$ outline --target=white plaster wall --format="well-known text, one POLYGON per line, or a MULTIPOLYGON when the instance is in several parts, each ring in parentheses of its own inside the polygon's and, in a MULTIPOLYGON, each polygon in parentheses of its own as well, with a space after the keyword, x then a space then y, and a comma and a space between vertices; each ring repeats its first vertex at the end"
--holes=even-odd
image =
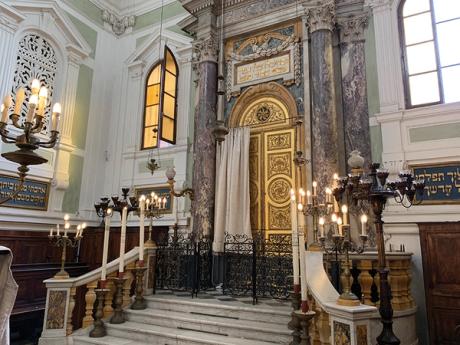
MULTIPOLYGON (((401 49, 399 42, 399 35, 397 11, 399 0, 368 0, 367 3, 371 9, 374 16, 380 105, 380 113, 371 119, 371 125, 381 124, 383 148, 382 157, 383 165, 389 169, 393 177, 406 165, 410 166, 422 164, 430 164, 460 161, 460 136, 448 139, 430 140, 412 142, 409 134, 412 128, 430 127, 434 125, 459 122, 460 116, 460 103, 455 103, 405 110, 402 71, 401 49)), ((456 221, 460 220, 460 205, 421 205, 406 209, 391 201, 384 213, 385 232, 388 237, 387 247, 391 244, 399 249, 400 244, 405 244, 406 250, 413 253, 412 272, 412 293, 418 306, 417 319, 417 326, 420 344, 428 344, 428 340, 422 260, 418 222, 435 222, 456 221)))

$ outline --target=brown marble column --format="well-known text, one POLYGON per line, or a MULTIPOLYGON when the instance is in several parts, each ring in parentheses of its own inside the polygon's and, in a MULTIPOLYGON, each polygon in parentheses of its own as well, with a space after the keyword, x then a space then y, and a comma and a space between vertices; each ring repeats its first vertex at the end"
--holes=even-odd
POLYGON ((313 179, 317 181, 319 187, 318 191, 322 193, 325 187, 331 184, 333 173, 339 171, 337 115, 333 57, 332 37, 335 21, 335 10, 333 1, 315 7, 311 7, 306 9, 308 23, 311 39, 311 84, 312 106, 311 122, 312 138, 312 155, 313 179))
POLYGON ((216 142, 213 133, 216 120, 217 84, 217 40, 214 29, 200 35, 202 37, 194 42, 194 50, 197 67, 198 81, 197 91, 198 93, 198 101, 196 105, 194 119, 194 155, 193 178, 194 200, 192 204, 193 230, 193 235, 198 237, 202 236, 212 238, 214 219, 215 186, 216 142))
POLYGON ((367 91, 364 38, 364 31, 368 23, 367 15, 363 14, 358 16, 353 16, 339 19, 341 63, 342 85, 343 121, 344 126, 345 148, 347 158, 352 150, 359 150, 367 165, 371 162, 371 150, 368 107, 367 96, 367 91))

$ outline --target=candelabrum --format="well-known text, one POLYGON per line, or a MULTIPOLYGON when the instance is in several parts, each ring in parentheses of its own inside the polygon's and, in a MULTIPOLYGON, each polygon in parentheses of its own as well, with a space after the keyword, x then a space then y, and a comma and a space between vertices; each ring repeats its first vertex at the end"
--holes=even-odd
POLYGON ((151 247, 156 247, 156 244, 152 236, 153 224, 153 220, 156 219, 162 218, 166 208, 167 198, 165 197, 161 198, 161 197, 157 195, 153 191, 150 195, 150 200, 148 197, 146 200, 144 214, 147 219, 149 219, 148 238, 147 243, 146 241, 146 246, 151 247))
POLYGON ((69 274, 65 270, 65 266, 67 247, 76 248, 79 244, 83 236, 83 231, 86 227, 86 224, 78 225, 75 234, 73 238, 69 234, 70 225, 67 221, 69 216, 66 216, 65 221, 66 221, 62 235, 59 229, 59 224, 56 229, 56 233, 54 233, 54 229, 50 229, 50 233, 48 236, 50 241, 54 246, 62 248, 61 261, 61 270, 53 277, 59 279, 64 279, 69 278, 69 274))
POLYGON ((100 201, 96 202, 94 205, 97 215, 102 218, 102 222, 103 222, 108 213, 107 213, 109 208, 120 213, 121 214, 124 207, 127 207, 128 213, 135 211, 138 211, 139 205, 138 200, 136 196, 129 196, 130 188, 122 188, 122 199, 117 195, 113 195, 110 200, 108 197, 104 197, 100 198, 100 201))
POLYGON ((350 205, 356 206, 361 202, 368 202, 373 213, 376 233, 376 239, 378 255, 378 269, 380 281, 380 303, 379 310, 383 326, 382 331, 377 338, 378 345, 388 344, 393 345, 401 344, 399 340, 395 335, 392 328, 393 319, 393 310, 391 304, 391 290, 388 279, 388 275, 389 271, 386 267, 385 248, 382 214, 388 199, 392 199, 397 203, 402 205, 407 208, 418 204, 422 201, 425 184, 423 180, 415 179, 413 175, 409 170, 400 171, 399 176, 396 180, 388 181, 389 173, 387 169, 381 169, 379 163, 372 163, 370 166, 370 173, 365 173, 363 169, 364 163, 364 159, 359 156, 359 152, 353 151, 348 162, 351 168, 351 173, 345 177, 339 178, 335 193, 339 199, 346 197, 350 205))
POLYGON ((188 195, 191 201, 192 200, 193 202, 194 196, 194 190, 191 188, 184 188, 181 192, 175 191, 174 186, 175 182, 174 178, 176 174, 175 168, 171 167, 167 169, 165 174, 167 178, 167 181, 169 185, 170 189, 170 195, 176 197, 182 197, 186 195, 188 195))
POLYGON ((5 97, 0 107, 1 116, 0 125, 0 134, 4 143, 11 144, 15 144, 19 149, 13 152, 2 153, 1 155, 8 160, 18 164, 19 185, 15 192, 0 202, 0 204, 5 202, 15 197, 22 189, 30 165, 39 165, 47 162, 48 160, 34 152, 40 147, 47 148, 53 148, 57 141, 59 133, 58 130, 58 125, 61 112, 61 106, 58 102, 53 107, 50 132, 50 137, 46 140, 42 141, 38 134, 43 130, 45 122, 44 120, 45 112, 48 96, 48 91, 45 86, 40 87, 40 83, 37 79, 33 79, 31 86, 31 93, 28 104, 28 110, 24 122, 21 123, 20 118, 21 108, 25 99, 25 92, 24 88, 19 88, 16 93, 13 111, 9 114, 12 107, 13 99, 9 95, 5 97), (23 132, 15 135, 8 129, 8 117, 11 121, 10 125, 23 132))

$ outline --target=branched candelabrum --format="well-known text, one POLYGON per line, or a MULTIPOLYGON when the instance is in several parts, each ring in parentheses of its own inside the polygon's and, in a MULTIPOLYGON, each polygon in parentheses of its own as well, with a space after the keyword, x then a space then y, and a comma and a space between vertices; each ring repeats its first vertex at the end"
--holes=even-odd
POLYGON ((52 229, 48 236, 51 243, 58 248, 62 248, 61 261, 61 266, 60 271, 53 277, 59 279, 64 279, 69 278, 69 274, 65 270, 65 266, 67 247, 76 248, 83 237, 83 231, 86 225, 78 225, 74 237, 71 237, 71 234, 69 234, 68 229, 70 228, 70 224, 66 222, 64 232, 60 234, 59 227, 58 227, 55 235, 52 229))
POLYGON ((382 214, 388 199, 392 199, 397 203, 402 205, 407 208, 421 203, 423 196, 425 184, 423 180, 415 179, 413 175, 410 171, 406 170, 401 171, 397 179, 388 181, 389 173, 387 169, 381 169, 379 163, 372 163, 370 166, 370 173, 365 173, 363 169, 364 161, 359 155, 357 161, 362 161, 362 164, 354 165, 350 164, 351 172, 348 176, 339 179, 336 193, 339 198, 346 197, 349 203, 356 206, 360 201, 368 202, 373 213, 376 232, 376 237, 378 256, 378 269, 380 281, 380 303, 379 310, 383 327, 381 332, 377 339, 378 345, 399 345, 400 341, 396 336, 393 331, 392 325, 393 321, 393 311, 391 303, 391 290, 388 279, 388 275, 389 271, 386 267, 385 248, 382 214))
POLYGON ((18 164, 19 185, 15 192, 4 199, 0 201, 0 204, 5 202, 15 197, 22 189, 30 165, 39 165, 49 161, 35 152, 38 148, 53 148, 57 141, 59 134, 58 129, 58 125, 61 112, 61 106, 58 102, 53 107, 50 132, 49 138, 43 141, 38 135, 44 128, 45 123, 44 119, 48 95, 48 91, 45 86, 40 87, 40 83, 37 79, 33 79, 31 86, 31 93, 29 99, 27 113, 23 123, 21 123, 21 108, 25 99, 25 89, 19 88, 16 93, 15 105, 11 114, 9 115, 13 100, 9 95, 5 97, 0 107, 1 116, 0 123, 0 135, 4 143, 16 145, 19 149, 13 152, 7 152, 1 154, 4 158, 18 164), (8 124, 23 132, 20 134, 13 135, 15 131, 8 130, 8 124), (8 116, 12 122, 8 123, 8 116))
POLYGON ((125 205, 127 208, 128 214, 133 211, 137 212, 139 208, 139 204, 138 200, 136 196, 129 196, 130 188, 122 188, 122 199, 117 195, 113 195, 110 200, 108 197, 102 197, 99 201, 94 204, 98 216, 102 218, 102 223, 107 215, 107 211, 110 207, 114 211, 120 212, 120 216, 125 205))
POLYGON ((148 233, 148 240, 146 244, 148 246, 156 246, 152 236, 153 222, 154 219, 158 219, 163 217, 164 212, 166 208, 167 198, 165 197, 161 198, 160 196, 156 195, 156 193, 152 192, 149 198, 146 199, 146 204, 144 213, 145 217, 150 220, 149 224, 148 233))

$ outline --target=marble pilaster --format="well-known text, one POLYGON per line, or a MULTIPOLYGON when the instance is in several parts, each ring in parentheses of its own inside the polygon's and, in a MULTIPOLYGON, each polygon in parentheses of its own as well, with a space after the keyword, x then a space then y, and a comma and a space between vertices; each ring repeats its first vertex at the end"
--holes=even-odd
POLYGON ((366 68, 365 61, 364 31, 368 23, 367 14, 357 16, 353 16, 338 20, 340 32, 340 50, 341 56, 342 90, 343 119, 346 157, 348 157, 351 151, 356 150, 360 151, 367 165, 371 162, 371 156, 370 135, 367 96, 366 68))
MULTIPOLYGON (((192 206, 193 228, 193 235, 196 236, 212 237, 213 232, 214 216, 215 185, 216 143, 213 132, 217 116, 216 106, 217 100, 217 76, 218 72, 217 59, 217 40, 214 34, 215 30, 210 30, 194 43, 195 59, 197 64, 196 71, 199 77, 197 86, 198 100, 195 108, 194 123, 194 156, 193 179, 193 187, 195 194, 192 206)), ((209 16, 209 11, 205 13, 209 16)))
POLYGON ((324 188, 330 184, 333 173, 339 170, 337 115, 333 57, 332 36, 335 20, 335 15, 334 2, 307 9, 307 16, 308 24, 311 35, 311 74, 312 96, 312 119, 311 123, 312 131, 312 155, 313 177, 318 183, 319 191, 324 191, 324 188))

